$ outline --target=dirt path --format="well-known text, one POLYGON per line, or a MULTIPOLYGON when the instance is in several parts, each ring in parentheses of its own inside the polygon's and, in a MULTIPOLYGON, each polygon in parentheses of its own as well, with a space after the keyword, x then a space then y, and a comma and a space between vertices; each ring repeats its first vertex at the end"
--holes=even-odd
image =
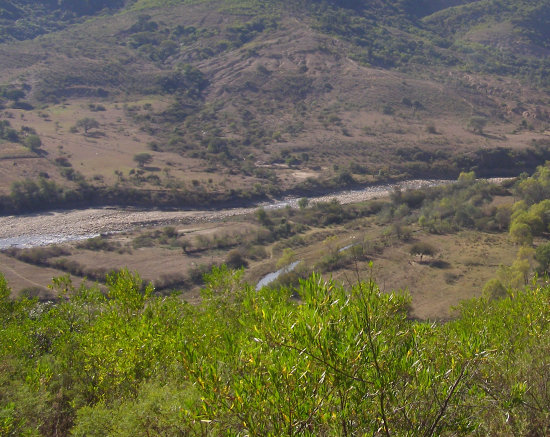
MULTIPOLYGON (((46 290, 46 286, 51 283, 52 278, 67 275, 62 271, 47 267, 38 267, 18 260, 1 253, 0 254, 0 271, 5 277, 15 296, 19 290, 27 288, 34 288, 43 290, 44 296, 54 293, 46 290)), ((82 278, 72 276, 73 283, 75 287, 79 287, 82 282, 82 278)))
POLYGON ((39 288, 43 288, 43 284, 40 284, 28 278, 23 276, 14 269, 4 263, 3 262, 2 267, 3 269, 14 275, 25 282, 30 284, 39 288))

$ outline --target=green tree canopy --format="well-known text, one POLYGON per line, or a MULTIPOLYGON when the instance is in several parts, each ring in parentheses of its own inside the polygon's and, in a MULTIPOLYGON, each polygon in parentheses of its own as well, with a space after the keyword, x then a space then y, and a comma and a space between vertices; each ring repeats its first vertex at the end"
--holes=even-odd
POLYGON ((412 245, 409 251, 410 255, 420 255, 421 261, 424 256, 434 256, 436 253, 436 248, 432 245, 430 243, 424 242, 417 242, 412 245))
POLYGON ((26 137, 25 136, 24 142, 25 146, 29 148, 30 150, 34 152, 39 151, 37 150, 41 148, 42 142, 39 136, 35 134, 31 134, 26 137))
POLYGON ((142 168, 153 160, 153 156, 147 152, 143 152, 138 154, 134 155, 133 159, 138 165, 138 167, 142 168))
POLYGON ((76 123, 76 128, 81 128, 84 130, 84 134, 86 135, 90 129, 95 129, 99 127, 100 126, 99 122, 95 119, 90 117, 84 117, 86 118, 79 119, 76 123))
POLYGON ((481 135, 483 134, 483 130, 487 124, 487 120, 485 117, 473 116, 475 117, 471 117, 469 121, 468 126, 474 133, 481 135))

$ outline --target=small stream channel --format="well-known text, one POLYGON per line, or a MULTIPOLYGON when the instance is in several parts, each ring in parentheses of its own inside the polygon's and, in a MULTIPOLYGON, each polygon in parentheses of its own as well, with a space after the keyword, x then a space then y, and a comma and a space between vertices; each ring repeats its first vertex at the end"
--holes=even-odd
POLYGON ((270 273, 266 275, 257 283, 256 288, 257 291, 275 281, 280 275, 292 272, 297 266, 301 261, 296 261, 274 272, 270 273))

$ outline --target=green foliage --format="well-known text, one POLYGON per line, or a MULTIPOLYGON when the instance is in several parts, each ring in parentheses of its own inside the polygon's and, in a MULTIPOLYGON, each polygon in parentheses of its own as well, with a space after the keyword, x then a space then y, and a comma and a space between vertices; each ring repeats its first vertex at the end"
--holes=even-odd
POLYGON ((533 238, 531 230, 528 224, 524 223, 512 223, 510 226, 510 230, 509 232, 514 242, 520 245, 531 245, 533 242, 533 238))
POLYGON ((83 241, 76 244, 76 247, 80 249, 85 249, 93 251, 97 251, 101 250, 104 251, 113 251, 122 249, 119 242, 110 241, 106 238, 102 236, 97 236, 83 241))
POLYGON ((481 135, 483 134, 483 130, 487 123, 487 119, 483 117, 475 116, 476 117, 471 117, 468 123, 468 127, 475 133, 481 135))
POLYGON ((24 0, 11 0, 0 3, 0 17, 3 21, 0 31, 0 40, 19 39, 17 40, 30 39, 42 34, 63 28, 79 16, 95 14, 104 9, 116 10, 122 7, 125 2, 121 0, 49 0, 37 3, 24 0))
POLYGON ((303 210, 303 209, 307 208, 307 207, 309 203, 309 199, 305 197, 304 198, 300 198, 298 201, 298 204, 299 208, 303 210))
POLYGON ((0 139, 7 140, 13 142, 18 142, 20 138, 19 134, 16 130, 12 128, 10 122, 7 120, 0 120, 0 139))
POLYGON ((227 254, 226 263, 228 267, 233 269, 237 269, 248 266, 248 263, 243 255, 240 250, 236 249, 232 250, 227 254))
POLYGON ((57 204, 62 197, 62 190, 58 187, 54 181, 50 181, 44 178, 39 178, 37 182, 29 179, 20 182, 16 182, 12 184, 10 197, 14 205, 17 210, 24 210, 28 208, 32 208, 35 204, 47 204, 50 208, 54 205, 57 204))
POLYGON ((436 253, 436 248, 430 244, 426 242, 415 242, 411 247, 409 251, 410 255, 420 255, 421 261, 424 256, 434 256, 436 253))
POLYGON ((472 170, 472 172, 461 172, 458 178, 458 183, 463 186, 467 186, 472 184, 475 182, 476 178, 475 174, 472 170))
POLYGON ((13 101, 17 101, 25 97, 26 93, 24 89, 18 87, 10 86, 0 86, 0 96, 13 101))
POLYGON ((539 270, 542 272, 548 272, 550 267, 550 244, 549 242, 540 245, 536 248, 535 259, 539 264, 539 270))
POLYGON ((174 94, 174 93, 194 99, 199 98, 202 92, 209 83, 202 72, 196 68, 186 63, 182 68, 179 68, 164 76, 160 77, 158 81, 161 91, 164 93, 174 94))
POLYGON ((516 191, 521 200, 515 203, 513 207, 513 211, 510 218, 510 234, 515 242, 519 244, 532 244, 533 240, 533 236, 540 236, 548 230, 550 225, 550 171, 547 166, 539 166, 532 177, 523 178, 516 184, 516 191))
POLYGON ((140 168, 143 168, 146 164, 151 163, 153 159, 152 155, 146 152, 142 152, 135 155, 134 154, 133 160, 137 163, 140 168))
POLYGON ((140 278, 125 271, 109 276, 107 298, 98 289, 74 288, 70 282, 58 279, 55 284, 65 298, 54 304, 8 299, 6 282, 0 276, 0 423, 4 435, 184 435, 188 434, 311 435, 367 434, 400 435, 543 434, 548 424, 546 413, 550 402, 543 388, 548 375, 545 363, 550 349, 548 330, 550 291, 547 287, 512 292, 500 300, 480 299, 462 303, 456 320, 442 325, 413 321, 407 317, 409 296, 383 292, 370 280, 348 289, 314 275, 295 288, 254 290, 242 282, 242 273, 221 267, 207 275, 202 304, 192 307, 176 297, 154 297, 140 278))
MULTIPOLYGON (((427 190, 422 193, 397 193, 392 198, 395 205, 407 204, 416 207, 421 206, 419 211, 418 222, 422 227, 433 233, 444 233, 451 232, 466 228, 472 228, 482 230, 501 230, 508 224, 509 216, 505 207, 492 209, 483 207, 492 200, 494 194, 498 194, 500 189, 484 180, 476 180, 474 172, 460 174, 456 184, 427 190)), ((397 208, 393 213, 397 213, 397 208)))
POLYGON ((99 122, 95 119, 90 117, 86 117, 81 119, 80 119, 76 122, 75 126, 77 129, 81 128, 84 130, 84 134, 87 135, 90 129, 95 129, 99 127, 99 122))
POLYGON ((296 254, 294 250, 290 248, 285 248, 281 256, 278 260, 276 265, 279 269, 287 266, 294 262, 296 258, 296 254))
POLYGON ((272 223, 267 213, 264 208, 261 207, 256 210, 255 214, 258 220, 262 225, 267 227, 271 225, 272 223))
POLYGON ((517 185, 517 191, 522 200, 529 206, 535 203, 541 202, 542 200, 550 198, 550 169, 547 165, 537 167, 536 172, 530 177, 522 178, 517 185))
POLYGON ((482 290, 482 294, 485 298, 490 299, 497 299, 502 298, 506 296, 506 289, 500 280, 496 278, 492 278, 484 286, 482 290))
POLYGON ((39 150, 42 144, 41 140, 39 136, 35 134, 31 134, 26 137, 25 136, 24 142, 25 146, 29 148, 31 151, 35 152, 39 150))

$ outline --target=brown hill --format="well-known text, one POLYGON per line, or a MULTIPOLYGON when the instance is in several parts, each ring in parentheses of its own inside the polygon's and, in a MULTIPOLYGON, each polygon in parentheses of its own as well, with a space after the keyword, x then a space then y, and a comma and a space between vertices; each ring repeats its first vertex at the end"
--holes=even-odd
POLYGON ((66 24, 65 29, 23 41, 0 44, 3 119, 17 135, 0 143, 0 170, 4 176, 1 191, 9 194, 12 182, 42 176, 56 182, 59 204, 66 201, 66 188, 78 192, 115 187, 119 190, 174 191, 199 194, 199 200, 214 193, 219 198, 277 193, 282 190, 330 188, 406 177, 455 177, 460 171, 474 169, 479 175, 509 175, 533 167, 549 157, 547 94, 533 58, 547 50, 543 39, 525 34, 514 43, 519 24, 508 18, 505 6, 498 19, 488 18, 495 6, 484 1, 461 5, 439 2, 435 13, 419 19, 401 4, 346 9, 340 5, 290 4, 283 2, 167 2, 139 1, 113 12, 66 24), (28 144, 29 127, 42 139, 40 147, 32 149, 28 144), (135 154, 150 153, 150 162, 143 166, 134 160, 135 154), (87 119, 98 122, 88 129, 81 121, 87 119), (515 55, 520 45, 526 58, 521 60, 515 55), (532 66, 528 75, 521 64, 532 66))

